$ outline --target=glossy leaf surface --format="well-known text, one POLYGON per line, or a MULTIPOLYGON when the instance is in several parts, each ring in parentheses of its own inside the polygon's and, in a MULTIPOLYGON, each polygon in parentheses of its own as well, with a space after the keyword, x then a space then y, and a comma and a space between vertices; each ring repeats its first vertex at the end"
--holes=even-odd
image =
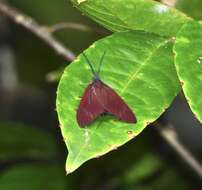
POLYGON ((96 69, 100 58, 105 50, 107 50, 104 60, 100 76, 102 81, 115 90, 124 100, 136 114, 137 120, 137 124, 130 124, 122 122, 111 116, 106 116, 100 117, 85 129, 79 127, 76 120, 76 112, 82 95, 85 89, 92 79, 92 73, 83 56, 81 55, 69 66, 65 70, 59 84, 57 98, 57 110, 63 136, 69 151, 66 167, 68 173, 73 171, 86 161, 104 154, 122 145, 137 135, 150 123, 156 120, 165 110, 169 106, 179 90, 178 80, 174 66, 172 48, 172 43, 168 40, 152 34, 146 34, 142 32, 125 32, 114 34, 95 43, 87 49, 85 53, 91 61, 96 69))
POLYGON ((202 121, 202 25, 196 22, 193 21, 184 26, 177 36, 176 41, 175 47, 174 48, 176 55, 175 65, 176 65, 178 75, 181 81, 181 82, 186 99, 191 108, 193 112, 199 120, 201 123, 202 121))
POLYGON ((85 14, 106 28, 114 32, 121 31, 138 30, 142 30, 158 34, 162 36, 175 36, 178 31, 182 26, 185 23, 190 19, 185 15, 181 12, 175 9, 169 7, 157 2, 150 0, 89 0, 82 1, 76 0, 71 0, 73 4, 85 14))

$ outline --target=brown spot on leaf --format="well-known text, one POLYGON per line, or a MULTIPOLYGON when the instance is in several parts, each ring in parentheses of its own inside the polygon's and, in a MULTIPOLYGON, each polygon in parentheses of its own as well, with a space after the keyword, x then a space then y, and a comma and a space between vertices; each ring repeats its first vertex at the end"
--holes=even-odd
POLYGON ((129 135, 132 135, 134 133, 131 131, 127 131, 128 136, 129 135))
POLYGON ((136 135, 132 132, 134 131, 127 131, 128 136, 131 138, 135 136, 136 135))

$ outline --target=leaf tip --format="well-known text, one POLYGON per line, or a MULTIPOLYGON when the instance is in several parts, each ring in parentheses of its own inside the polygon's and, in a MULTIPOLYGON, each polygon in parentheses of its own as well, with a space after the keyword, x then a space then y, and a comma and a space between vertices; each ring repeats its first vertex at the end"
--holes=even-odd
POLYGON ((75 157, 76 156, 72 154, 70 150, 67 158, 66 165, 65 171, 66 169, 66 175, 68 175, 72 173, 76 170, 86 161, 88 160, 84 159, 80 159, 82 158, 78 155, 75 157))
POLYGON ((74 172, 79 166, 78 167, 74 167, 66 166, 66 176, 74 172))
POLYGON ((66 169, 66 176, 72 173, 74 170, 72 170, 66 169))

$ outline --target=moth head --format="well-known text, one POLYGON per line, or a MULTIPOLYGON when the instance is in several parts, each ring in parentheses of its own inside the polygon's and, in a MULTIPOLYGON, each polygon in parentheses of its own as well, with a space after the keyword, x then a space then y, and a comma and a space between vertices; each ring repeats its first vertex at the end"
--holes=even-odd
POLYGON ((106 52, 105 50, 104 52, 100 59, 97 71, 94 69, 93 65, 89 59, 88 59, 87 55, 83 52, 82 54, 84 57, 91 70, 93 74, 93 80, 95 81, 100 79, 100 77, 99 76, 102 65, 106 52))

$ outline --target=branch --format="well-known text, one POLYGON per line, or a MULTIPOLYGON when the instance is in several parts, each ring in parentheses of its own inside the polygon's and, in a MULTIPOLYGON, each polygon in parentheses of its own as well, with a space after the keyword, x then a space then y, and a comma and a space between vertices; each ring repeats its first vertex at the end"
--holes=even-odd
POLYGON ((13 21, 18 24, 22 26, 37 36, 42 40, 58 54, 64 58, 69 61, 73 61, 75 58, 75 56, 73 52, 68 49, 62 44, 55 39, 49 31, 45 29, 45 27, 40 26, 35 20, 28 16, 20 12, 14 8, 4 3, 0 2, 0 13, 8 17, 13 21))
POLYGON ((160 134, 164 139, 179 155, 195 172, 202 180, 202 166, 196 158, 188 151, 184 145, 183 147, 183 145, 178 138, 177 134, 173 127, 171 126, 164 127, 158 126, 157 129, 159 130, 160 134))
POLYGON ((162 3, 166 5, 171 7, 175 7, 176 4, 176 0, 161 0, 162 3))
POLYGON ((100 28, 94 27, 90 27, 86 25, 80 23, 70 22, 62 22, 51 26, 47 26, 48 31, 52 33, 62 30, 67 29, 73 29, 85 32, 89 32, 97 34, 104 35, 108 33, 100 28))

